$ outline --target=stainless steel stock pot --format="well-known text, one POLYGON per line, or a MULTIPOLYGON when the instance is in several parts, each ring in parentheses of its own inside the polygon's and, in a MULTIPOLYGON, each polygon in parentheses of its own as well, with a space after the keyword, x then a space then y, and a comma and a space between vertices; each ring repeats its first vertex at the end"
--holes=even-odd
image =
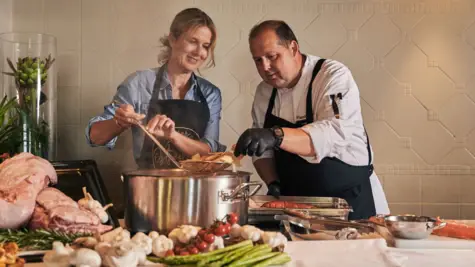
POLYGON ((176 227, 183 224, 208 227, 217 219, 221 219, 231 212, 239 214, 239 224, 247 224, 249 197, 258 192, 262 185, 258 182, 250 182, 251 173, 243 172, 222 171, 207 174, 190 172, 182 169, 152 169, 126 172, 122 174, 125 199, 125 227, 132 232, 148 232, 154 230, 163 233, 167 233, 176 227))

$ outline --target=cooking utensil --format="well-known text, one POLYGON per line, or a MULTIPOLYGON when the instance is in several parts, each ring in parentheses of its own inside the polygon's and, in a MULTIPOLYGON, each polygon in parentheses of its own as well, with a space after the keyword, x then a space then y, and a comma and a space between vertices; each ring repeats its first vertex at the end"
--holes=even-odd
MULTIPOLYGON (((168 152, 166 148, 164 148, 162 144, 146 129, 140 121, 137 121, 136 125, 140 127, 151 140, 155 143, 177 168, 180 168, 181 166, 175 158, 168 152)), ((113 100, 112 104, 117 105, 119 105, 122 104, 118 101, 117 100, 113 100)))
POLYGON ((434 218, 425 216, 403 216, 389 215, 384 217, 384 221, 387 228, 391 233, 391 234, 397 238, 408 239, 425 239, 431 234, 433 230, 438 229, 445 227, 446 223, 439 221, 434 218))
POLYGON ((181 168, 181 166, 175 158, 168 152, 166 148, 164 148, 162 144, 140 123, 137 124, 149 137, 162 151, 170 160, 176 167, 181 168))
POLYGON ((250 173, 242 172, 221 171, 209 174, 195 173, 182 169, 153 169, 151 170, 140 170, 123 173, 125 200, 125 226, 132 232, 142 231, 147 232, 152 230, 167 233, 179 225, 188 224, 204 227, 208 227, 217 219, 221 219, 231 212, 239 214, 239 224, 247 224, 248 216, 249 197, 255 194, 263 185, 259 182, 250 182, 250 173))
POLYGON ((287 215, 275 215, 275 219, 282 221, 285 230, 293 240, 339 240, 377 238, 383 238, 389 247, 394 247, 395 243, 394 237, 389 232, 386 228, 370 223, 363 223, 336 219, 322 218, 307 220, 287 215))

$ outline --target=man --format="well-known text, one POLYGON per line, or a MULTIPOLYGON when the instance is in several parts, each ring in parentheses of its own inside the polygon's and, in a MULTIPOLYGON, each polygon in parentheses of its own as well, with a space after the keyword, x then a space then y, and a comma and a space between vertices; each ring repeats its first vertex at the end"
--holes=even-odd
POLYGON ((326 196, 343 198, 354 208, 348 219, 364 219, 379 214, 389 214, 389 208, 381 184, 373 171, 372 160, 372 152, 362 119, 358 88, 348 68, 339 62, 300 53, 298 42, 291 28, 283 21, 269 20, 252 27, 249 37, 250 49, 258 71, 263 80, 257 87, 252 110, 253 128, 247 130, 240 136, 235 148, 235 156, 246 155, 253 156, 253 163, 259 175, 267 185, 270 195, 303 196, 326 196))

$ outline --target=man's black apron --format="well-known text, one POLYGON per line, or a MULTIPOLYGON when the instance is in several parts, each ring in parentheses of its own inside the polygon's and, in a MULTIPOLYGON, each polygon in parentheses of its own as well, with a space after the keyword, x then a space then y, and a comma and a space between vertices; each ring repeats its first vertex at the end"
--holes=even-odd
MULTIPOLYGON (((345 199, 354 210, 349 216, 349 220, 362 219, 366 219, 376 214, 370 179, 373 169, 371 161, 372 156, 368 138, 367 146, 369 157, 369 162, 367 166, 353 166, 345 163, 339 159, 326 157, 317 164, 310 163, 299 156, 282 150, 275 150, 276 169, 281 183, 281 194, 284 196, 307 196, 336 197, 345 199)), ((312 123, 314 116, 312 105, 312 84, 325 59, 320 59, 314 68, 307 95, 306 106, 306 119, 295 123, 294 124, 272 114, 277 91, 274 87, 265 117, 264 128, 269 128, 276 126, 291 128, 299 128, 306 124, 312 123)))
MULTIPOLYGON (((163 72, 167 68, 164 66, 159 69, 150 101, 145 124, 151 119, 158 114, 165 115, 175 122, 175 127, 176 131, 192 139, 197 140, 204 136, 205 130, 210 117, 210 111, 206 100, 198 84, 195 91, 200 101, 176 99, 166 100, 158 100, 159 95, 160 85, 163 72)), ((145 135, 141 155, 138 161, 139 168, 158 168, 163 169, 176 167, 160 149, 149 137, 145 135)), ((173 145, 169 140, 162 139, 160 142, 175 158, 178 161, 184 160, 190 158, 173 145)))

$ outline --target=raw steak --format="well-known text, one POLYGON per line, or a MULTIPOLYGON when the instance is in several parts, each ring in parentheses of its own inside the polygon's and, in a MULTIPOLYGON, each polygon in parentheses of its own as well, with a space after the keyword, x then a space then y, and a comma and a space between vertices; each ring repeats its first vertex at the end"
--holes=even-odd
POLYGON ((40 157, 35 156, 29 153, 21 153, 0 163, 0 228, 7 228, 11 229, 18 228, 26 224, 31 217, 35 206, 36 198, 39 192, 50 184, 57 184, 57 176, 54 167, 46 160, 40 157))
POLYGON ((60 191, 54 188, 46 188, 39 193, 37 199, 37 204, 34 210, 32 218, 29 224, 29 229, 41 229, 54 230, 67 233, 102 233, 111 230, 112 226, 101 224, 99 217, 95 214, 88 210, 80 208, 78 204, 72 199, 60 191))

